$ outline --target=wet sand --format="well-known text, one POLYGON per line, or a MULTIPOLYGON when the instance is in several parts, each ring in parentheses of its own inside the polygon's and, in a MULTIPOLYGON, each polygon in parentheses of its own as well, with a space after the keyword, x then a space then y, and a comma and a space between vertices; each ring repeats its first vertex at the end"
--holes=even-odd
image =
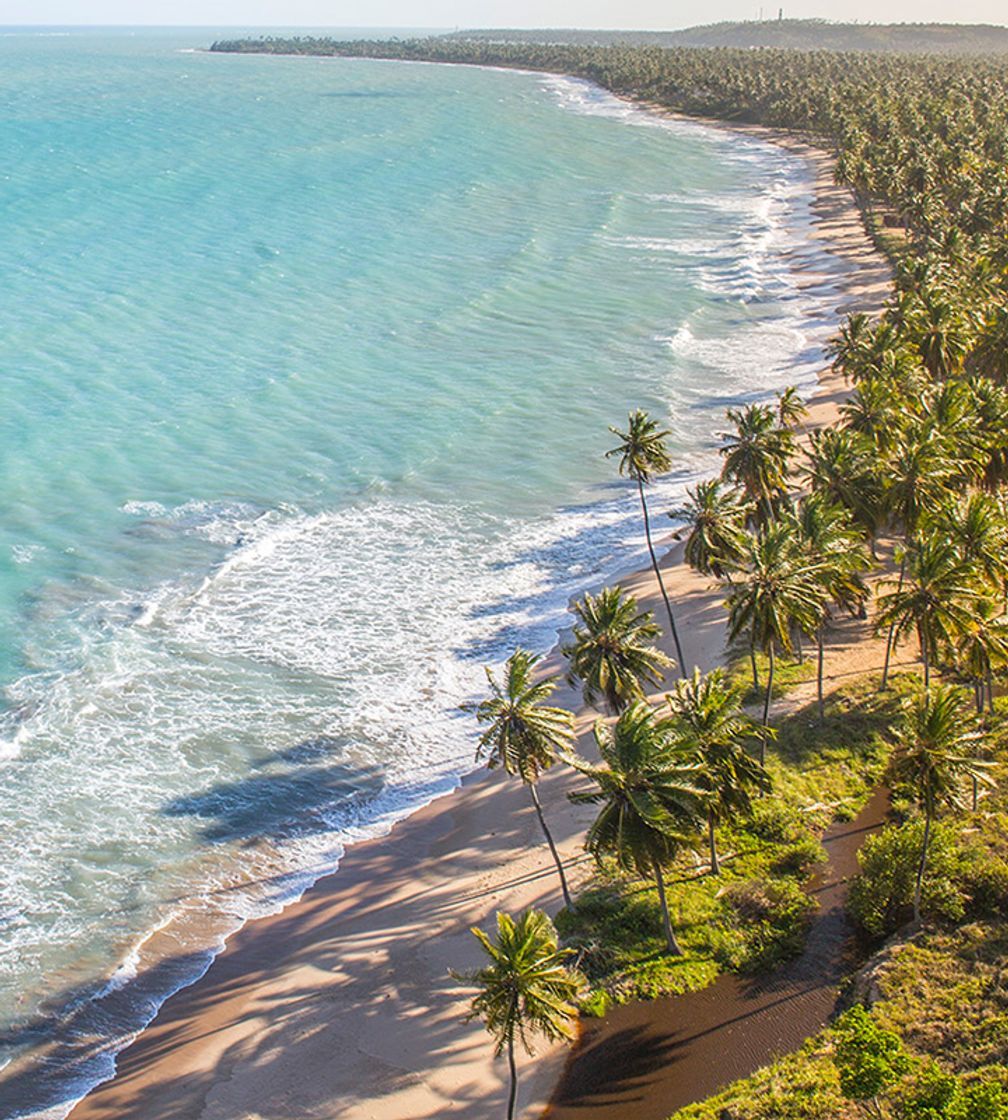
MULTIPOLYGON (((500 1117, 506 1097, 506 1063, 494 1060, 483 1028, 462 1022, 468 997, 448 978, 448 967, 466 969, 479 961, 469 925, 489 926, 494 910, 539 905, 554 913, 560 902, 555 873, 524 790, 499 776, 475 775, 459 790, 398 825, 390 837, 351 847, 336 874, 323 880, 280 915, 251 923, 233 938, 202 980, 168 1000, 151 1026, 118 1059, 118 1074, 73 1109, 72 1120, 332 1120, 407 1120, 435 1116, 500 1117)), ((832 185, 829 157, 789 137, 785 140, 815 162, 818 177, 813 240, 820 239, 854 268, 837 297, 837 310, 877 309, 888 288, 889 270, 868 244, 850 194, 832 185)), ((709 669, 724 657, 723 592, 684 566, 677 546, 661 562, 679 618, 688 662, 709 669)), ((664 1003, 626 1009, 628 1031, 651 1031, 658 1048, 677 1045, 697 1071, 725 1046, 715 1027, 725 985, 736 984, 755 1012, 786 997, 745 991, 744 982, 729 979, 695 998, 707 1000, 712 1045, 682 1035, 665 1038, 664 1003)), ((571 807, 564 794, 578 783, 569 772, 557 771, 543 781, 544 805, 575 883, 588 872, 580 841, 591 807, 571 807)), ((539 1116, 567 1058, 560 1046, 522 1063, 521 1115, 539 1116)), ((777 1040, 751 1032, 743 1019, 724 1028, 764 1041, 739 1047, 727 1079, 761 1065, 778 1047, 777 1040)), ((825 373, 809 421, 814 426, 832 422, 846 389, 836 374, 825 373)), ((663 1069, 638 1074, 633 1114, 664 1098, 663 1069)), ((662 609, 650 569, 621 581, 651 609, 662 609)), ((837 282, 814 271, 818 248, 794 255, 805 285, 837 282)), ((676 1076, 681 1101, 706 1095, 708 1082, 676 1076)), ((859 661, 860 639, 855 639, 843 662, 832 658, 827 671, 846 672, 859 661)), ((0 1101, 18 1091, 8 1078, 0 1078, 0 1101)), ((595 714, 581 710, 578 727, 585 732, 595 714)), ((577 697, 560 694, 558 703, 577 705, 577 697)), ((586 1066, 603 1068, 597 1050, 586 1066)))

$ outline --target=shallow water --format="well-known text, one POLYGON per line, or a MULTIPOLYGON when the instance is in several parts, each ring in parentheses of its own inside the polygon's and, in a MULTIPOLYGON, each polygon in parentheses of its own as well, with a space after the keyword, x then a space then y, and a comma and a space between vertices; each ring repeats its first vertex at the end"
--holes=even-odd
MULTIPOLYGON (((215 56, 192 52, 213 37, 202 33, 0 34, 5 169, 0 177, 0 377, 4 486, 0 494, 0 675, 6 703, 0 747, 0 1064, 67 1030, 124 1039, 149 1017, 164 994, 204 968, 216 939, 249 915, 277 907, 337 861, 343 845, 446 790, 472 765, 474 726, 458 707, 481 690, 483 664, 500 662, 516 643, 549 648, 571 595, 642 557, 635 496, 614 482, 607 428, 638 406, 670 419, 677 470, 655 490, 655 510, 672 508, 685 483, 712 466, 724 407, 794 382, 810 386, 834 317, 829 289, 799 293, 783 254, 808 225, 810 173, 791 153, 698 126, 658 121, 576 81, 520 73, 378 62, 215 56), (158 930, 192 956, 159 985, 133 983, 158 930)), ((110 1065, 104 1052, 82 1066, 45 1069, 32 1102, 0 1097, 0 1117, 62 1110, 110 1065)))

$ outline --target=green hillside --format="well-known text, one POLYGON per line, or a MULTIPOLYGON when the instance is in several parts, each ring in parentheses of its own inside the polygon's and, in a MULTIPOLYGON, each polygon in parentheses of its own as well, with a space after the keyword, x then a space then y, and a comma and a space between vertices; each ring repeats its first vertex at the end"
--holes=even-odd
POLYGON ((552 29, 530 30, 498 29, 457 31, 444 38, 519 43, 558 43, 589 46, 622 45, 678 47, 785 48, 807 50, 968 54, 1008 53, 1008 27, 989 25, 963 25, 932 23, 908 24, 863 24, 835 23, 822 20, 775 19, 763 21, 725 22, 674 31, 623 31, 552 29))

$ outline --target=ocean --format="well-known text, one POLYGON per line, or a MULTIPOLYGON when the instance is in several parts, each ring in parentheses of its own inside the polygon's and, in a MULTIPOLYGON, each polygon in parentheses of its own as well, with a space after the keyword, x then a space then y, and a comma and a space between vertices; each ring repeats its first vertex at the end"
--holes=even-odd
MULTIPOLYGON (((484 673, 519 644, 545 652, 567 622, 570 597, 645 560, 636 494, 602 456, 631 408, 646 408, 671 428, 675 470, 652 489, 659 527, 691 482, 716 470, 724 409, 794 384, 809 390, 837 318, 833 284, 800 289, 788 253, 808 246, 812 174, 799 158, 760 140, 649 116, 580 81, 519 72, 371 61, 208 55, 212 31, 0 30, 0 385, 0 686, 0 1117, 61 1117, 89 1086, 110 1075, 115 1051, 151 1018, 166 995, 203 973, 229 931, 288 902, 336 865, 347 842, 386 831, 397 818, 453 788, 473 763, 477 728, 461 706, 481 694, 484 673)), ((823 254, 815 268, 840 284, 844 266, 823 254)))

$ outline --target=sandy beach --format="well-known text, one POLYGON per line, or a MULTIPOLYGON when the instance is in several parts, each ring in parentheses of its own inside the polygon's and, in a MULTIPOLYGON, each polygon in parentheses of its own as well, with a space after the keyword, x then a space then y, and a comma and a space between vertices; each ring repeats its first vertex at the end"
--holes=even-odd
MULTIPOLYGON (((480 1024, 463 1022, 468 996, 447 974, 479 963, 479 949, 468 928, 489 925, 495 911, 536 905, 555 913, 561 901, 557 878, 524 787, 505 777, 476 773, 457 790, 396 826, 391 836, 350 847, 338 870, 280 914, 251 923, 235 935, 202 979, 169 1000, 149 1028, 119 1057, 117 1076, 91 1093, 71 1113, 73 1120, 333 1120, 409 1120, 458 1114, 478 1120, 503 1115, 507 1084, 506 1062, 493 1060, 488 1038, 480 1024)), ((815 225, 808 248, 796 251, 793 263, 803 285, 837 284, 836 277, 817 274, 815 261, 825 245, 852 269, 837 302, 837 313, 878 309, 889 287, 889 268, 868 242, 850 192, 833 185, 830 157, 800 140, 764 129, 745 129, 791 148, 812 162, 816 173, 815 225)), ((681 564, 681 545, 667 551, 662 564, 689 662, 708 670, 724 657, 722 592, 681 564)), ((574 885, 591 870, 580 844, 592 807, 571 807, 565 795, 579 781, 568 771, 555 771, 541 783, 544 805, 574 885)), ((566 1048, 556 1046, 521 1064, 521 1116, 540 1116, 566 1061, 566 1048)), ((868 668, 875 653, 843 627, 826 662, 831 679, 868 668)), ((832 423, 847 389, 838 375, 826 370, 810 407, 809 427, 832 423)), ((649 568, 620 581, 652 610, 661 606, 649 568)), ((596 713, 578 710, 579 732, 587 735, 596 713)), ((558 693, 557 703, 579 708, 579 697, 568 690, 558 693)), ((561 658, 554 651, 549 667, 559 671, 561 658)))

